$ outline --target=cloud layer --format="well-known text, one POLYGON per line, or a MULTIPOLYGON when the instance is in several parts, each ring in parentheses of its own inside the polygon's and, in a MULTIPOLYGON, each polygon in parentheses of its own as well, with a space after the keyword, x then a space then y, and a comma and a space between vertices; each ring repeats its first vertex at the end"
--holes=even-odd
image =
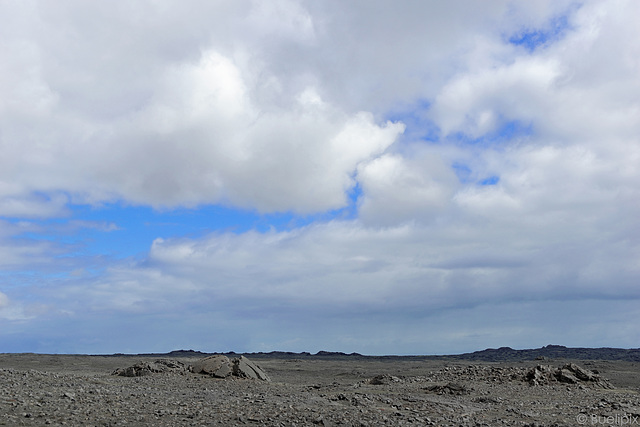
POLYGON ((371 113, 360 111, 350 112, 323 100, 312 82, 293 93, 283 93, 281 80, 247 53, 243 45, 226 55, 212 47, 202 46, 191 55, 179 58, 146 57, 151 39, 135 39, 118 49, 113 40, 120 33, 129 34, 139 16, 129 16, 131 22, 109 21, 116 29, 100 23, 98 33, 82 27, 83 21, 71 23, 42 4, 40 12, 54 14, 44 24, 50 31, 67 29, 48 51, 47 32, 37 33, 25 40, 11 33, 6 45, 7 62, 33 71, 26 74, 9 69, 3 82, 7 95, 2 106, 4 163, 2 181, 3 215, 47 215, 61 205, 53 200, 34 203, 28 198, 35 191, 51 194, 70 193, 75 201, 93 203, 123 199, 133 203, 162 207, 189 206, 219 202, 266 211, 316 212, 343 207, 347 201, 345 194, 356 184, 352 177, 358 165, 386 150, 403 130, 403 125, 389 122, 377 125, 371 113), (88 41, 79 42, 77 32, 87 31, 88 41), (129 51, 139 49, 143 54, 139 58, 129 51))
POLYGON ((636 2, 466 2, 283 2, 193 2, 189 8, 169 2, 89 4, 81 3, 4 2, 0 9, 0 217, 0 317, 10 349, 29 351, 163 351, 182 346, 207 350, 332 350, 377 353, 420 353, 466 351, 492 346, 585 345, 635 346, 637 338, 640 261, 640 141, 640 34, 634 19, 640 11, 636 2), (89 204, 94 209, 113 204, 151 206, 165 211, 219 204, 262 214, 285 213, 305 224, 242 232, 216 230, 197 236, 154 236, 142 257, 123 259, 85 253, 70 237, 84 228, 106 233, 121 228, 117 221, 89 222, 74 217, 74 205, 89 204), (132 338, 123 338, 116 332, 133 323, 132 338))

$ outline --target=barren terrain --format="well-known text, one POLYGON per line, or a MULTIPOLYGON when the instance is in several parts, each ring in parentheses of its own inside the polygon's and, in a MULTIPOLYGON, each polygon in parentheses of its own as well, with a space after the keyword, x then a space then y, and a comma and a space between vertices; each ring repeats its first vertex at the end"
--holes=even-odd
MULTIPOLYGON (((111 375, 116 369, 161 359, 157 356, 111 356, 0 354, 0 425, 15 426, 65 425, 70 426, 230 426, 238 425, 293 426, 376 426, 380 425, 431 426, 568 426, 591 425, 640 425, 640 363, 632 361, 545 359, 492 362, 457 358, 373 357, 325 355, 248 355, 249 359, 259 365, 271 378, 271 382, 231 377, 220 379, 186 371, 158 373, 137 377, 111 375)), ((187 366, 204 357, 196 352, 165 355, 187 366)))

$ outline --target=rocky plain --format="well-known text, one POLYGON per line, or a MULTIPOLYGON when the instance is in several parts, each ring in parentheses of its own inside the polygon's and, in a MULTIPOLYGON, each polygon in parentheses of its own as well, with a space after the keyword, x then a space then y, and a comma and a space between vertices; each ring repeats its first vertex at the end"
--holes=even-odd
POLYGON ((127 355, 78 355, 0 354, 0 425, 16 426, 407 426, 521 426, 640 425, 640 350, 596 349, 574 349, 558 346, 549 346, 533 350, 493 349, 457 356, 367 356, 337 353, 268 353, 212 355, 193 351, 177 351, 166 354, 127 355))

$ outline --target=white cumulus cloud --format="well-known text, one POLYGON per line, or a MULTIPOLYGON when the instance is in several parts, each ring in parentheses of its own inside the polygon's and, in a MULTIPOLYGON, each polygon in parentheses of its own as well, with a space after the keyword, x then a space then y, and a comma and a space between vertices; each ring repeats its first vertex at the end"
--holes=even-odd
POLYGON ((0 4, 0 265, 8 274, 0 278, 2 310, 24 307, 26 331, 36 336, 44 329, 83 352, 98 338, 107 350, 111 341, 73 325, 93 324, 105 333, 132 324, 147 343, 120 337, 122 345, 167 344, 166 328, 194 345, 218 342, 232 350, 327 349, 380 352, 429 352, 426 341, 445 352, 497 345, 635 345, 640 257, 640 141, 640 3, 631 0, 591 1, 482 2, 280 1, 191 2, 191 8, 171 1, 90 3, 71 0, 63 3, 5 2, 0 4), (125 230, 114 217, 78 222, 73 209, 87 202, 98 212, 105 201, 120 206, 142 205, 165 209, 219 204, 260 213, 285 212, 290 224, 274 223, 268 231, 205 231, 190 236, 146 236, 149 252, 129 260, 82 252, 79 242, 37 237, 76 230, 125 230), (75 331, 72 344, 55 330, 75 331), (197 327, 214 324, 209 335, 197 327), (240 339, 233 325, 247 332, 240 339))

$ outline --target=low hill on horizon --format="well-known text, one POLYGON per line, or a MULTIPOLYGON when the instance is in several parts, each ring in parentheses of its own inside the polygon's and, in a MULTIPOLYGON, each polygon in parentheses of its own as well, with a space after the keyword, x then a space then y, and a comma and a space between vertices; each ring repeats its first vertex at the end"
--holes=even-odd
POLYGON ((307 352, 285 352, 281 351, 244 353, 224 352, 210 353, 192 350, 176 350, 166 353, 146 353, 133 355, 118 353, 111 356, 179 357, 204 357, 215 354, 223 354, 229 356, 244 355, 251 358, 269 358, 288 359, 293 358, 304 359, 313 358, 336 359, 352 359, 356 358, 369 359, 395 359, 436 360, 440 359, 497 362, 537 360, 535 359, 568 359, 591 360, 631 361, 640 362, 640 348, 634 349, 611 348, 607 347, 597 348, 568 347, 560 345, 548 345, 540 348, 519 350, 508 347, 490 348, 470 353, 447 355, 389 355, 377 356, 338 352, 320 351, 314 354, 307 352))

